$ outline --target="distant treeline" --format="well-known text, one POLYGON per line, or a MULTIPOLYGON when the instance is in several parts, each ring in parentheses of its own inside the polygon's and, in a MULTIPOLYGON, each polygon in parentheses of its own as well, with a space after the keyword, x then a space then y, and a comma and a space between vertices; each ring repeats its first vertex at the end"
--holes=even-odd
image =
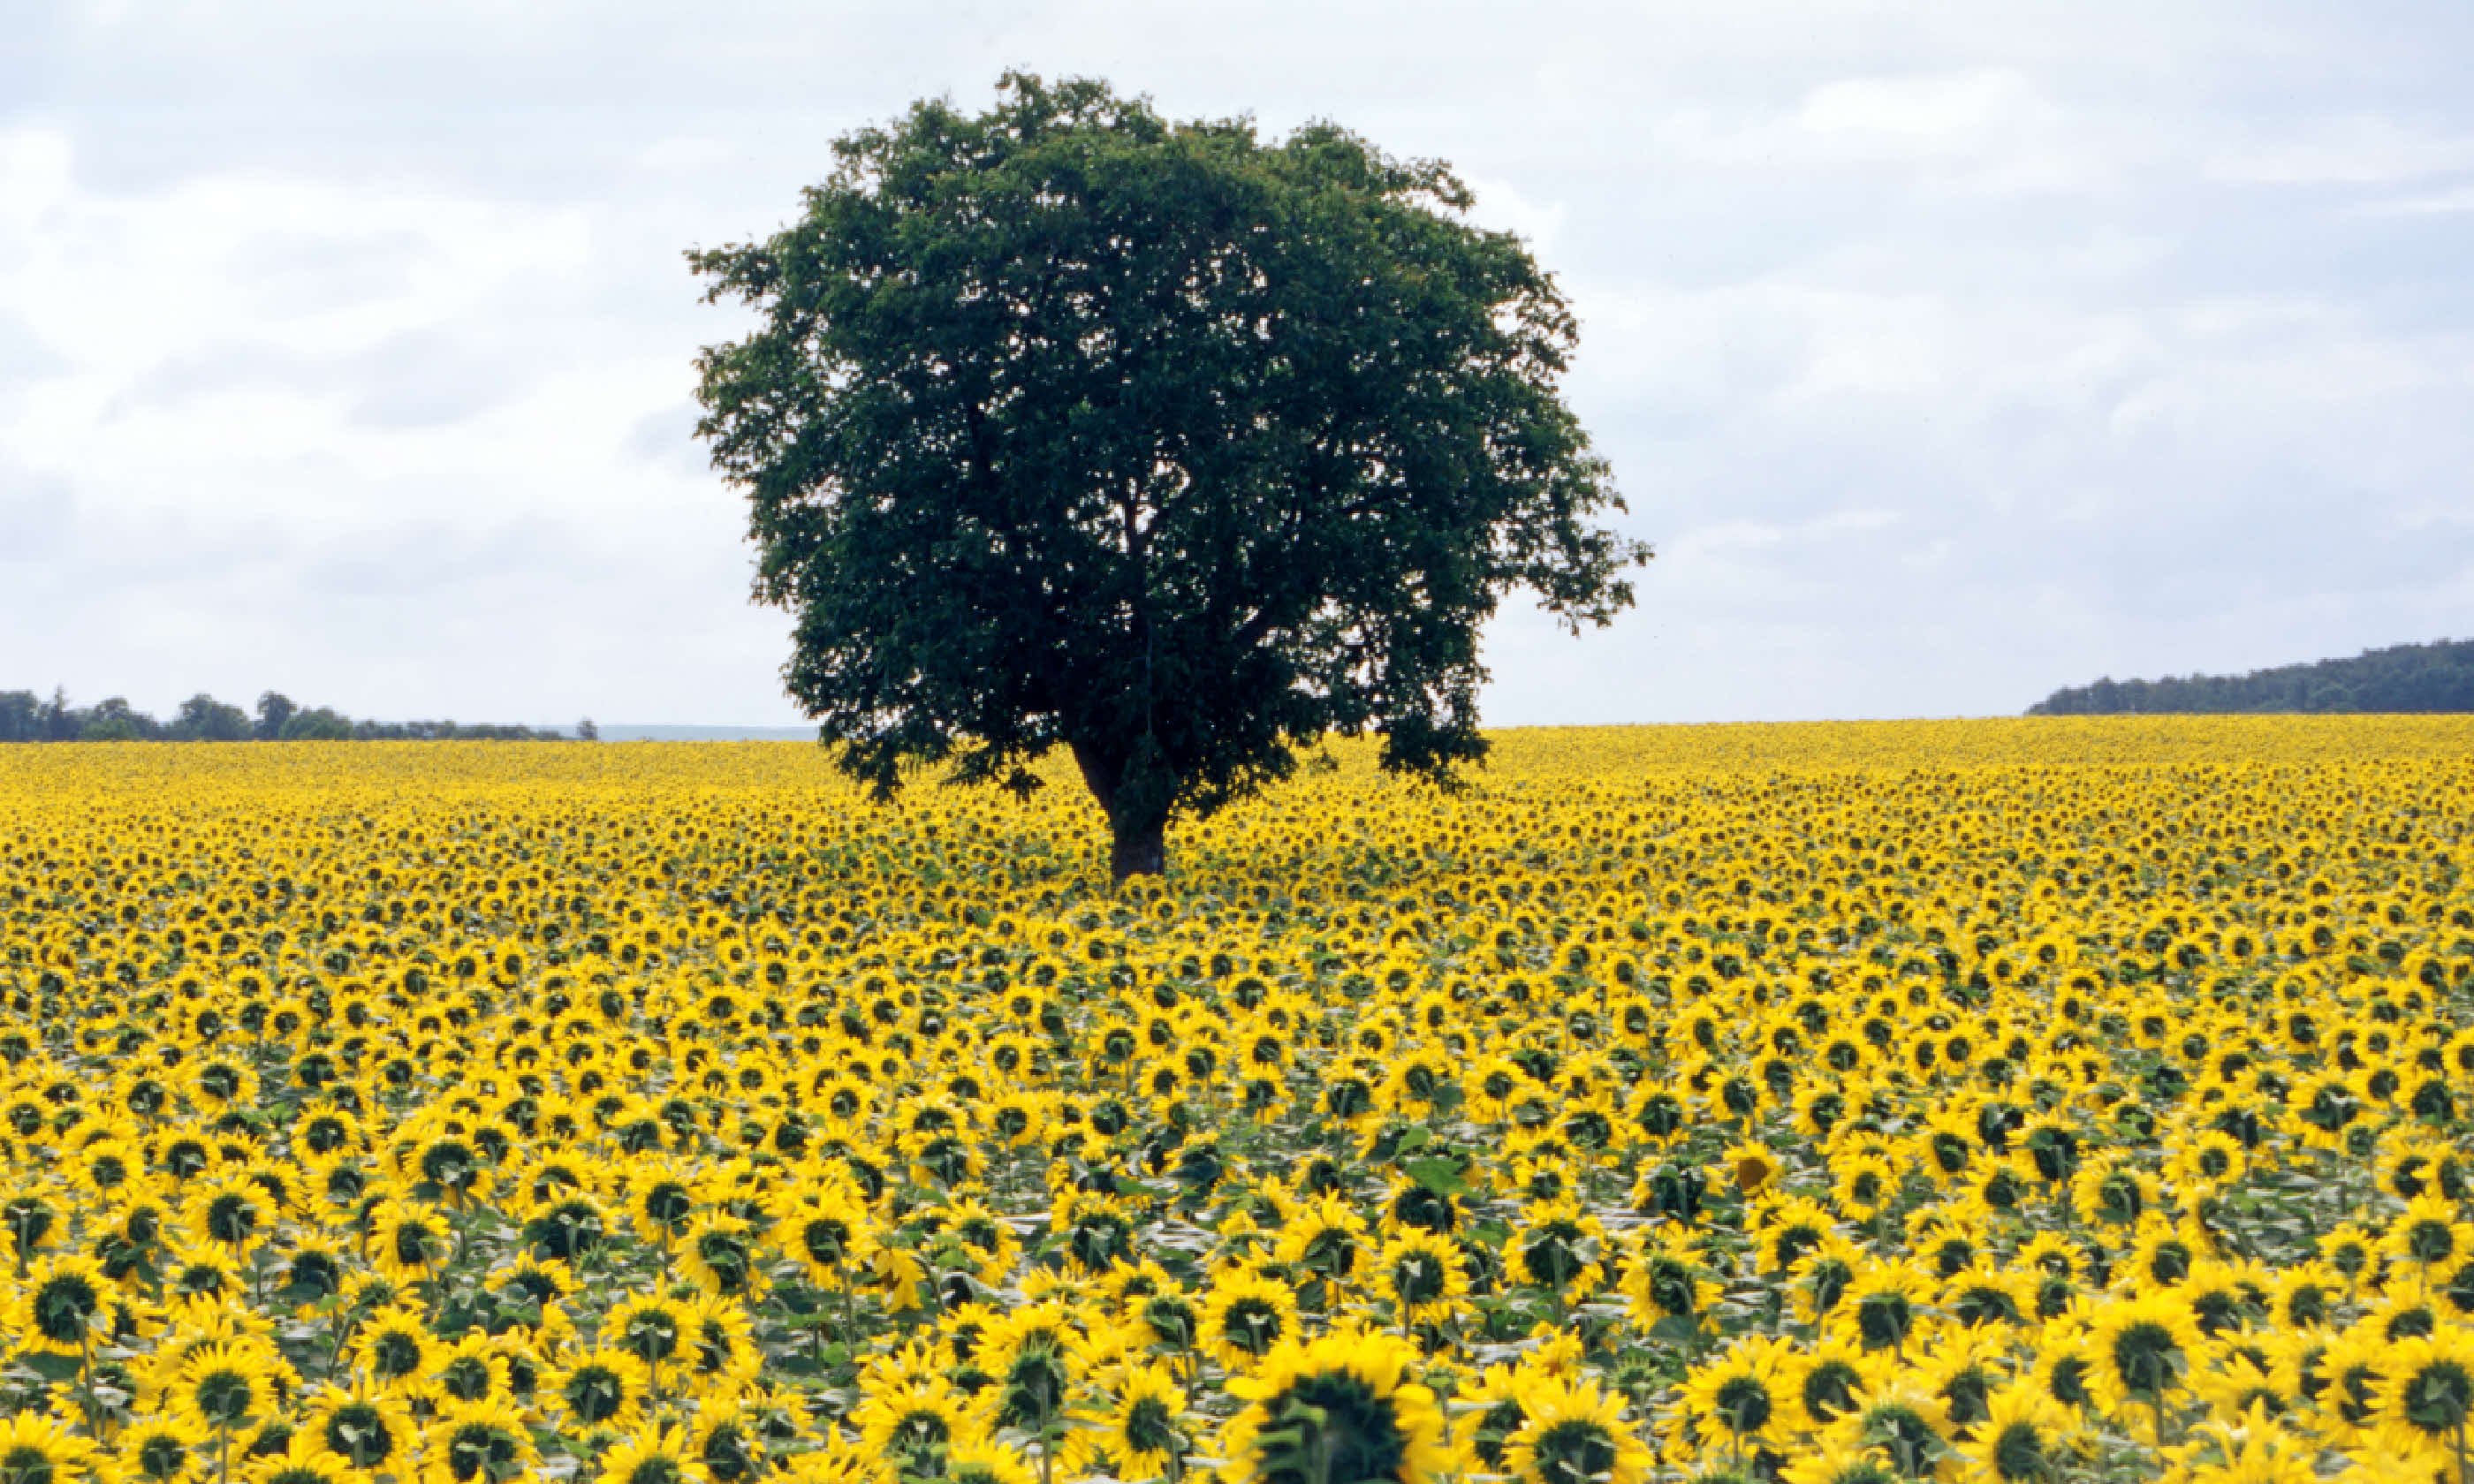
POLYGON ((389 741, 467 740, 523 741, 598 740, 594 725, 588 718, 573 732, 508 725, 469 725, 447 721, 382 722, 352 718, 328 707, 302 707, 280 693, 270 691, 259 696, 255 714, 201 692, 182 704, 167 722, 134 708, 123 698, 111 697, 89 706, 72 706, 64 691, 57 689, 47 702, 30 691, 0 691, 0 743, 133 740, 157 741, 389 741))
POLYGON ((2474 712, 2474 640, 2441 640, 2427 644, 2406 644, 2367 651, 2354 658, 2282 666, 2237 677, 2204 676, 2118 682, 2103 678, 2090 685, 2061 689, 2028 709, 2031 716, 2141 713, 2215 713, 2356 712, 2399 713, 2474 712))

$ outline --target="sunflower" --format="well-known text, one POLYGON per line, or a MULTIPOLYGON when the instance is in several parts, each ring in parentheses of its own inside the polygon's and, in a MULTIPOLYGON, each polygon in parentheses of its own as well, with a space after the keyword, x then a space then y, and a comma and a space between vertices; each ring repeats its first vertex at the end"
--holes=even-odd
POLYGON ((2015 1269, 1999 1270, 1978 1268, 1958 1272, 1942 1286, 1938 1306, 1959 1325, 1971 1328, 1997 1326, 2019 1326, 2028 1323, 2036 1308, 2036 1287, 2028 1274, 2015 1269))
POLYGON ((430 1368, 424 1395, 446 1406, 473 1406, 512 1397, 511 1366, 502 1341, 478 1332, 469 1333, 436 1355, 430 1368))
POLYGON ((1791 1382, 1797 1424, 1803 1430, 1818 1432, 1854 1409, 1858 1399, 1881 1379, 1891 1367, 1888 1357, 1869 1355, 1843 1338, 1825 1337, 1795 1357, 1791 1366, 1781 1369, 1791 1382))
POLYGON ((1250 1368, 1281 1344, 1295 1339, 1298 1332, 1298 1305, 1293 1288, 1255 1274, 1240 1273, 1221 1278, 1204 1298, 1201 1317, 1201 1342, 1219 1362, 1233 1372, 1250 1368))
POLYGON ((2296 1401, 2280 1381, 2275 1357, 2264 1350, 2254 1354, 2219 1341, 2210 1347, 2209 1363, 2193 1367, 2191 1383, 2218 1421, 2236 1424, 2256 1409, 2270 1418, 2281 1417, 2292 1410, 2296 1401))
POLYGON ((688 1320, 685 1304, 656 1295, 637 1294, 622 1299, 604 1313, 599 1331, 604 1343, 627 1352, 644 1364, 656 1378, 664 1367, 679 1355, 688 1320))
POLYGON ((21 1410, 0 1421, 0 1479, 36 1484, 84 1484, 111 1477, 109 1461, 100 1454, 94 1444, 74 1434, 57 1419, 32 1410, 21 1410))
POLYGON ((764 1360, 747 1309, 737 1302, 715 1294, 700 1294, 688 1305, 683 1329, 690 1385, 697 1394, 708 1397, 730 1395, 754 1382, 762 1371, 764 1360))
POLYGON ((1887 1159, 1877 1155, 1864 1155, 1839 1161, 1832 1178, 1832 1196, 1840 1211, 1856 1222, 1868 1221, 1880 1215, 1900 1197, 1901 1183, 1898 1172, 1887 1159))
POLYGON ((370 1315, 362 1324, 354 1346, 355 1363, 383 1386, 407 1389, 418 1388, 432 1370, 443 1349, 421 1314, 410 1307, 391 1306, 370 1315))
POLYGON ((900 1463, 920 1466, 915 1472, 925 1472, 938 1453, 983 1436, 980 1416, 941 1376, 924 1376, 897 1384, 867 1384, 849 1420, 859 1428, 861 1454, 883 1466, 900 1463))
POLYGON ((2474 1334, 2453 1325, 2435 1333, 2395 1343, 2381 1358, 2381 1378, 2372 1391, 2378 1405, 2380 1441, 2397 1451, 2410 1454, 2464 1448, 2469 1413, 2474 1411, 2474 1334))
POLYGON ((206 1343, 189 1352, 162 1394, 178 1419, 195 1431, 227 1437, 272 1414, 280 1401, 282 1390, 278 1362, 255 1343, 206 1343))
POLYGON ((1632 1253, 1623 1269, 1621 1283, 1634 1322, 1645 1329, 1669 1317, 1696 1324, 1724 1291, 1711 1275, 1708 1263, 1684 1228, 1666 1224, 1652 1231, 1632 1253))
POLYGON ((136 1417, 124 1424, 113 1442, 113 1450, 122 1478, 133 1480, 171 1481, 187 1477, 201 1451, 213 1438, 179 1417, 165 1415, 136 1417))
POLYGON ((667 1246, 685 1233, 702 1201, 693 1180, 685 1174, 658 1164, 637 1173, 630 1181, 625 1199, 626 1212, 645 1240, 667 1246))
POLYGON ((2457 1220, 2458 1205, 2434 1193, 2413 1198, 2403 1212, 2393 1219, 2377 1246, 2381 1252, 2398 1262, 2414 1264, 2426 1273, 2454 1259, 2474 1257, 2474 1227, 2457 1220))
MULTIPOLYGON (((944 1477, 948 1484, 1036 1484, 1037 1476, 1014 1450, 989 1440, 975 1439, 957 1444, 946 1452, 944 1477)), ((813 1484, 854 1484, 848 1474, 819 1471, 813 1476, 813 1484)), ((813 1453, 801 1456, 800 1464, 830 1455, 813 1453)), ((797 1474, 804 1481, 812 1476, 797 1474)))
POLYGON ((343 1292, 352 1259, 342 1246, 324 1237, 312 1235, 296 1239, 281 1258, 277 1297, 298 1305, 298 1311, 304 1316, 320 1304, 343 1292))
POLYGON ((182 1246, 167 1250, 160 1264, 164 1301, 167 1306, 182 1310, 225 1308, 245 1292, 248 1286, 236 1262, 228 1255, 209 1248, 182 1246))
POLYGON ((325 1392, 313 1400, 301 1432, 327 1455, 348 1462, 356 1472, 399 1472, 392 1463, 410 1454, 418 1446, 419 1437, 407 1404, 397 1391, 377 1384, 366 1372, 348 1388, 325 1392))
POLYGON ((1829 1209, 1798 1195, 1781 1199, 1773 1198, 1757 1204, 1754 1241, 1758 1271, 1768 1275, 1782 1275, 1790 1271, 1835 1231, 1835 1218, 1829 1209))
POLYGON ((643 1421, 651 1384, 649 1370, 632 1354, 607 1343, 544 1374, 541 1389, 544 1401, 570 1428, 583 1435, 619 1433, 635 1427, 643 1421))
POLYGON ((1924 1306, 1935 1285, 1907 1264, 1894 1262, 1868 1261, 1856 1268, 1839 1302, 1831 1312, 1829 1328, 1847 1334, 1868 1352, 1888 1350, 1901 1352, 1919 1324, 1924 1306))
POLYGON ((1527 1421, 1526 1395, 1541 1376, 1526 1364, 1519 1369, 1500 1364, 1487 1367, 1475 1384, 1454 1397, 1454 1411, 1459 1415, 1453 1433, 1461 1473, 1498 1474, 1509 1472, 1509 1445, 1527 1421))
POLYGON ((696 1217, 688 1227, 677 1247, 680 1263, 692 1280, 711 1294, 736 1299, 760 1296, 767 1285, 764 1266, 759 1260, 760 1235, 748 1221, 726 1213, 709 1211, 696 1217))
POLYGON ((1020 1245, 1007 1222, 978 1198, 964 1197, 944 1209, 941 1235, 947 1256, 974 1273, 982 1283, 995 1286, 1002 1283, 1020 1257, 1020 1245))
POLYGON ((118 1291, 98 1263, 85 1257, 58 1255, 42 1257, 28 1273, 10 1311, 10 1322, 28 1346, 38 1351, 66 1355, 86 1355, 101 1328, 108 1338, 112 1302, 118 1291))
POLYGON ((143 1155, 131 1137, 108 1134, 84 1143, 67 1155, 62 1163, 70 1183, 98 1204, 153 1195, 156 1182, 144 1166, 143 1155))
POLYGON ((1374 1267, 1402 1324, 1413 1326, 1439 1323, 1454 1312, 1468 1292, 1468 1282, 1458 1246, 1427 1232, 1411 1230, 1392 1239, 1375 1257, 1374 1267))
POLYGON ((1552 1377, 1529 1389, 1522 1399, 1525 1423, 1512 1440, 1507 1454, 1508 1470, 1524 1484, 1641 1484, 1654 1461, 1623 1416, 1620 1402, 1589 1380, 1552 1377))
POLYGON ((2117 1416, 2135 1403, 2148 1408, 2159 1419, 2168 1397, 2183 1389, 2190 1362, 2205 1342, 2188 1304, 2176 1296, 2149 1295, 2114 1301, 2096 1309, 2087 1343, 2089 1391, 2099 1410, 2117 1416))
POLYGON ((1985 1400, 1986 1415, 1957 1447, 1977 1476, 2001 1484, 2044 1484, 2055 1477, 2060 1464, 2073 1453, 2070 1415, 2040 1387, 2024 1381, 1996 1390, 1985 1400))
MULTIPOLYGON (((1903 1484, 1902 1478, 1864 1447, 1833 1441, 1815 1440, 1807 1452, 1785 1464, 1776 1475, 1784 1484, 1903 1484)), ((1705 1480, 1740 1484, 1748 1475, 1731 1472, 1700 1475, 1705 1480)))
POLYGON ((1782 1342, 1766 1339, 1737 1340, 1724 1354, 1690 1371, 1681 1390, 1681 1403, 1701 1435, 1706 1449, 1725 1446, 1740 1459, 1746 1448, 1781 1442, 1794 1401, 1793 1351, 1782 1342))
POLYGON ((1858 1272, 1870 1261, 1861 1246, 1832 1231, 1800 1257, 1792 1275, 1795 1310, 1807 1323, 1819 1327, 1831 1313, 1842 1312, 1840 1307, 1858 1272))
POLYGON ((1265 1356, 1254 1375, 1230 1378, 1225 1389, 1246 1404, 1224 1427, 1222 1447, 1236 1484, 1293 1479, 1396 1480, 1400 1484, 1425 1484, 1443 1475, 1449 1465, 1442 1414, 1431 1390, 1409 1379, 1417 1354, 1395 1337, 1342 1330, 1304 1344, 1286 1340, 1265 1356))
POLYGON ((1072 1311, 1062 1302, 1049 1301, 1019 1307, 991 1322, 982 1334, 973 1359, 994 1381, 987 1395, 994 1408, 994 1425, 1043 1430, 1064 1417, 1076 1380, 1092 1370, 1096 1359, 1072 1311))
POLYGON ((745 1405, 738 1396, 710 1397, 697 1407, 690 1431, 690 1449, 697 1461, 703 1465, 714 1484, 744 1484, 768 1471, 765 1432, 769 1420, 764 1411, 745 1405))
POLYGON ((1178 1476, 1192 1441, 1182 1425, 1187 1413, 1187 1397, 1163 1367, 1137 1364, 1121 1371, 1104 1388, 1101 1404, 1085 1414, 1083 1429, 1075 1433, 1071 1468, 1100 1472, 1128 1482, 1178 1476))
POLYGON ((1777 1154, 1766 1145, 1756 1141, 1737 1142, 1724 1153, 1722 1163, 1729 1182, 1737 1193, 1746 1197, 1758 1195, 1771 1186, 1783 1173, 1783 1165, 1777 1154))
POLYGON ((491 1274, 486 1284, 500 1302, 503 1312, 507 1309, 546 1311, 582 1291, 582 1284, 567 1262, 555 1259, 541 1259, 527 1253, 506 1268, 491 1274))
POLYGON ((1604 1227, 1572 1201, 1532 1203, 1522 1213, 1521 1220, 1506 1246, 1508 1264, 1516 1280, 1546 1289, 1558 1304, 1588 1295, 1605 1276, 1611 1254, 1604 1227))
POLYGON ((1892 1374, 1878 1380, 1824 1435, 1825 1446, 1870 1451, 1880 1457, 1898 1478, 1913 1479, 1934 1476, 1952 1443, 1952 1431, 1946 1404, 1916 1377, 1892 1374))
POLYGON ((446 1217, 432 1208, 392 1197, 379 1205, 370 1217, 368 1253, 376 1271, 400 1285, 427 1280, 434 1268, 448 1260, 455 1242, 446 1217))
POLYGON ((1298 1212, 1282 1231, 1273 1252, 1275 1261, 1299 1267, 1333 1283, 1345 1282, 1355 1273, 1363 1249, 1367 1225, 1352 1204, 1337 1195, 1322 1196, 1298 1212))
POLYGON ((709 1484, 711 1475, 693 1451, 684 1428, 652 1421, 618 1442, 602 1457, 598 1484, 709 1484))

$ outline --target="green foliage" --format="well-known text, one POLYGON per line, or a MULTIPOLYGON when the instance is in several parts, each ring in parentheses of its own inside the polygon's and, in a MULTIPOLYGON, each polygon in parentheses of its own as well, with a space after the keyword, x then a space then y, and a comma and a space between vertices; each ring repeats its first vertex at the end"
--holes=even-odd
POLYGON ((765 241, 689 253, 712 301, 735 298, 759 311, 759 329, 700 355, 702 422, 716 467, 749 495, 759 599, 798 616, 787 682, 852 773, 889 797, 910 765, 950 763, 954 779, 1035 789, 1034 758, 1065 746, 1112 821, 1118 874, 1162 869, 1162 831, 1173 815, 1204 816, 1295 771, 1297 750, 1328 733, 1382 732, 1386 769, 1441 781, 1486 751, 1476 730, 1479 628, 1508 589, 1527 586, 1571 629, 1606 623, 1633 598, 1619 572, 1650 552, 1589 521, 1622 503, 1556 387, 1577 332, 1564 299, 1516 238, 1467 226, 1467 190, 1442 163, 1397 161, 1328 123, 1266 144, 1248 121, 1171 122, 1101 84, 1010 75, 991 111, 972 118, 934 101, 837 143, 837 167, 792 226, 765 241))
POLYGON ((2089 686, 2060 689, 2028 709, 2031 715, 2199 713, 2358 712, 2391 713, 2474 712, 2474 640, 2441 640, 2429 644, 2406 644, 2366 651, 2359 656, 2256 671, 2241 677, 2204 676, 2120 682, 2102 678, 2089 686))

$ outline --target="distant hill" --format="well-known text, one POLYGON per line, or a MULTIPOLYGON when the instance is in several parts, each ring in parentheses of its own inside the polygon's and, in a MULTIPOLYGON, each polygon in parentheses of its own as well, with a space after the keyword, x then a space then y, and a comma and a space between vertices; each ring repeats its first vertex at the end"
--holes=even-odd
POLYGON ((2060 689, 2028 709, 2029 715, 2081 715, 2139 713, 2398 713, 2474 712, 2474 640, 2440 640, 2426 644, 2405 644, 2366 651, 2357 657, 2289 665, 2234 676, 2194 676, 2152 681, 2101 679, 2090 685, 2060 689))

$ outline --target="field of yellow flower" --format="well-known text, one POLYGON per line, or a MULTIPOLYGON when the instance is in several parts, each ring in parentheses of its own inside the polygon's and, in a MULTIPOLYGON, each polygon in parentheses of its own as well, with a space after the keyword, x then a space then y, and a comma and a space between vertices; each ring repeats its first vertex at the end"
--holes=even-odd
POLYGON ((2474 1391, 2474 719, 2111 719, 1512 732, 1459 795, 1390 782, 1350 748, 1266 800, 1176 833, 1172 880, 1110 890, 1097 811, 1065 781, 1028 801, 927 787, 875 809, 806 746, 26 746, 0 751, 1 1481, 211 1480, 1031 1481, 1792 1480, 2459 1479, 2474 1391))

